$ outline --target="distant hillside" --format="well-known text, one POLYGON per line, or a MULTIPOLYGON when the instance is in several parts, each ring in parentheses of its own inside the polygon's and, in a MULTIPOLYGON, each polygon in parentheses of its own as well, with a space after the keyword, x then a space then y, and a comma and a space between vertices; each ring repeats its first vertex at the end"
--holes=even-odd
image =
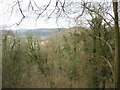
POLYGON ((13 32, 18 34, 19 35, 24 35, 28 34, 32 35, 41 36, 43 37, 51 35, 57 33, 58 31, 65 30, 64 28, 38 28, 34 29, 18 29, 13 31, 13 32))

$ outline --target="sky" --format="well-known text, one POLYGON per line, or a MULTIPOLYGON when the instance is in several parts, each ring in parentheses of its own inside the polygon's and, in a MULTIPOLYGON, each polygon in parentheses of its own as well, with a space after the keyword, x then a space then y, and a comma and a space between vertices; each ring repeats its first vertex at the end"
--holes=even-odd
MULTIPOLYGON (((7 29, 5 28, 10 29, 16 29, 23 28, 27 29, 38 28, 63 28, 70 27, 76 25, 74 22, 74 17, 78 15, 79 14, 72 14, 70 15, 71 19, 71 20, 67 18, 64 17, 64 16, 57 21, 59 22, 56 22, 56 17, 55 19, 54 14, 52 18, 48 19, 47 18, 46 16, 41 16, 37 21, 35 20, 37 16, 31 11, 27 12, 29 0, 22 0, 24 1, 22 2, 21 2, 21 6, 23 9, 24 13, 27 17, 24 19, 23 20, 21 24, 17 26, 15 23, 18 23, 22 17, 22 15, 21 15, 17 6, 14 7, 13 12, 12 11, 12 8, 17 0, 0 0, 0 28, 7 29), (11 15, 11 11, 12 13, 11 15)), ((38 7, 42 7, 47 4, 49 4, 47 3, 51 0, 33 0, 40 6, 38 7)), ((51 12, 52 11, 49 11, 54 8, 56 0, 52 0, 51 5, 50 10, 47 11, 47 12, 51 12)), ((82 0, 68 0, 71 1, 75 2, 79 2, 82 0)), ((102 0, 88 0, 91 1, 99 2, 102 0)), ((112 0, 103 0, 105 1, 109 1, 109 2, 112 0)), ((60 1, 65 1, 63 0, 62 0, 60 1)), ((48 15, 46 14, 45 14, 43 15, 48 15)), ((21 1, 23 1, 21 0, 19 0, 21 1)))

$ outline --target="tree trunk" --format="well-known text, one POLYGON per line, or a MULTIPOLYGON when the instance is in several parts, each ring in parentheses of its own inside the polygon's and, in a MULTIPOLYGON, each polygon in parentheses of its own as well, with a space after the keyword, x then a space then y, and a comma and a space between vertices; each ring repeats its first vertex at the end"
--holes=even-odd
POLYGON ((118 2, 114 0, 113 1, 113 6, 115 21, 114 19, 115 27, 115 42, 116 40, 115 45, 115 78, 114 76, 115 82, 114 81, 115 84, 115 88, 120 88, 120 34, 118 20, 118 2))

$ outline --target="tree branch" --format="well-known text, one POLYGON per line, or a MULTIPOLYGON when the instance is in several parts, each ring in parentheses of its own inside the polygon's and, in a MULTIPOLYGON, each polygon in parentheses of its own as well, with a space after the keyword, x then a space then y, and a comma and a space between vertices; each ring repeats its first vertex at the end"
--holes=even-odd
POLYGON ((94 10, 89 8, 89 7, 86 6, 86 4, 82 5, 89 11, 90 11, 96 14, 102 18, 111 29, 113 29, 113 27, 109 24, 111 23, 107 22, 107 20, 98 12, 94 10))
POLYGON ((48 4, 41 13, 39 13, 37 18, 36 19, 37 21, 40 16, 41 15, 45 12, 51 3, 52 0, 50 0, 48 4))
POLYGON ((17 25, 21 25, 20 24, 23 20, 25 17, 25 16, 21 8, 19 0, 17 0, 17 5, 18 3, 19 10, 22 16, 22 17, 19 23, 17 23, 17 25))

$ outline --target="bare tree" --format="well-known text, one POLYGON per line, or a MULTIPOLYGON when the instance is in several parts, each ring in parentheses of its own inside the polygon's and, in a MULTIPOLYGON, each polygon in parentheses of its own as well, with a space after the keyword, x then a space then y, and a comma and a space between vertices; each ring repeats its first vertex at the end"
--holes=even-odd
POLYGON ((113 0, 113 7, 115 20, 114 21, 115 27, 114 25, 115 33, 115 41, 116 39, 115 46, 115 88, 120 88, 120 34, 118 20, 118 1, 115 1, 113 0))

